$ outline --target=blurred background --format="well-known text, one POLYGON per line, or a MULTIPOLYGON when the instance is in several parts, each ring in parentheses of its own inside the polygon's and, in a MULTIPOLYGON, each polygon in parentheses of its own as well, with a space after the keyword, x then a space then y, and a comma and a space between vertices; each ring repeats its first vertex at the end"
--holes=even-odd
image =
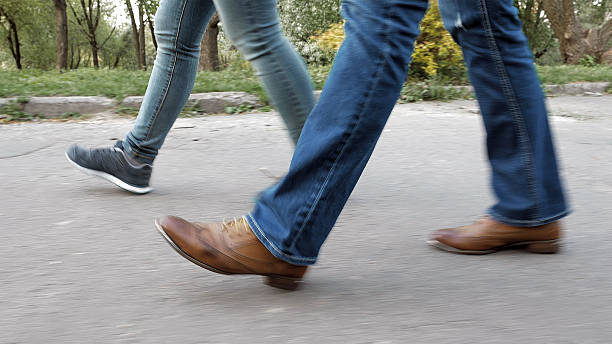
MULTIPOLYGON (((22 103, 32 96, 107 96, 119 102, 126 96, 143 96, 156 53, 154 16, 160 0, 0 0, 0 97, 15 97, 22 103)), ((563 84, 580 81, 612 81, 612 0, 515 0, 543 84, 563 84)), ((422 34, 416 44, 411 71, 400 101, 444 100, 469 97, 462 87, 447 87, 469 84, 460 50, 443 28, 436 2, 431 2, 431 8, 422 25, 422 34)), ((307 62, 317 89, 323 86, 335 53, 344 38, 339 0, 278 0, 278 8, 285 33, 307 62)), ((208 26, 202 45, 200 70, 193 92, 228 91, 244 91, 259 96, 261 109, 267 111, 268 100, 252 70, 224 35, 222 24, 216 15, 208 26)), ((19 113, 19 105, 9 109, 4 106, 4 121, 28 119, 26 114, 19 113)), ((250 110, 246 107, 232 111, 250 110)))

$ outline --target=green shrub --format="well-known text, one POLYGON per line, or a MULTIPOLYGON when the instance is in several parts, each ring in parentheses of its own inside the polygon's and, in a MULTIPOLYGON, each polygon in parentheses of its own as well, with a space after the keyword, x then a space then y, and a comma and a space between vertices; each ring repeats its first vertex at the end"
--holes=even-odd
POLYGON ((582 66, 587 67, 593 67, 597 66, 597 59, 594 57, 590 55, 587 55, 585 56, 579 60, 579 64, 582 66))
POLYGON ((416 41, 410 71, 410 76, 422 79, 430 78, 435 76, 447 80, 461 80, 465 79, 465 67, 461 50, 444 27, 439 12, 438 3, 435 1, 430 3, 430 7, 421 24, 421 33, 416 41))
MULTIPOLYGON (((425 17, 421 25, 421 34, 416 40, 410 68, 410 78, 423 80, 435 77, 446 80, 453 81, 466 81, 465 71, 466 71, 461 50, 444 27, 440 16, 437 2, 432 2, 430 8, 425 17)), ((331 25, 326 31, 318 32, 310 38, 316 42, 321 48, 334 51, 338 50, 344 38, 343 22, 331 25)))

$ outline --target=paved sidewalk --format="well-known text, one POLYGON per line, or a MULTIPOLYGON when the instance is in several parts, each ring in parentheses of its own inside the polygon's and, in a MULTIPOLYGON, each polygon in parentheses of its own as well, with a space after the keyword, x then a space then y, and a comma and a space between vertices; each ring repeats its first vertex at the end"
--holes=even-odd
POLYGON ((282 175, 291 157, 291 144, 276 114, 256 114, 179 119, 156 163, 152 183, 157 190, 146 196, 130 195, 105 182, 80 173, 66 162, 63 151, 72 141, 104 146, 123 136, 132 123, 127 119, 94 119, 82 122, 0 125, 0 242, 0 343, 482 343, 611 343, 612 333, 612 96, 549 98, 552 122, 574 213, 568 219, 564 250, 558 255, 536 255, 513 250, 486 256, 460 256, 434 250, 423 243, 431 229, 466 224, 482 213, 491 202, 481 123, 474 101, 432 102, 397 106, 363 176, 302 289, 292 293, 266 287, 258 277, 230 277, 213 274, 190 263, 175 253, 154 230, 153 219, 161 214, 176 214, 192 220, 215 221, 249 212, 255 193, 273 182, 257 170, 263 166, 282 175))

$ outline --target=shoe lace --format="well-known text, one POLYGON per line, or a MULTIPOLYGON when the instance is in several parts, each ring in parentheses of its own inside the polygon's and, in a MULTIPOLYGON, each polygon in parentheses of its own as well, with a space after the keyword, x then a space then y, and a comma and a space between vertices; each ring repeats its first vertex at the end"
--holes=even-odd
POLYGON ((222 223, 223 230, 229 234, 239 234, 237 235, 245 234, 250 232, 250 227, 244 216, 239 218, 235 217, 231 220, 227 221, 225 219, 222 223))
POLYGON ((121 160, 118 156, 123 153, 117 148, 115 147, 106 147, 102 148, 98 148, 91 151, 91 158, 99 165, 104 166, 113 170, 118 169, 122 167, 121 160))

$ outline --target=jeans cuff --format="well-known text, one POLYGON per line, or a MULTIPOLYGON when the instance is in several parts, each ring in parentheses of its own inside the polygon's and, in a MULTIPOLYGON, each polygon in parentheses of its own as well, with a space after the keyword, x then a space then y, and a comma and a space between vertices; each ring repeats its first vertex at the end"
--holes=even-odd
POLYGON ((249 213, 245 217, 254 234, 269 252, 277 258, 291 264, 296 265, 305 266, 312 265, 316 263, 316 257, 303 257, 289 254, 284 252, 276 245, 266 236, 265 232, 252 215, 253 214, 249 213))
POLYGON ((137 161, 144 164, 153 165, 154 159, 156 158, 152 157, 149 157, 141 153, 136 149, 132 147, 128 140, 124 140, 123 143, 124 152, 137 161))
POLYGON ((489 208, 488 214, 497 221, 504 224, 512 226, 521 227, 533 227, 540 226, 557 221, 566 216, 572 211, 566 210, 551 216, 540 219, 528 220, 517 220, 506 217, 496 212, 489 208))

